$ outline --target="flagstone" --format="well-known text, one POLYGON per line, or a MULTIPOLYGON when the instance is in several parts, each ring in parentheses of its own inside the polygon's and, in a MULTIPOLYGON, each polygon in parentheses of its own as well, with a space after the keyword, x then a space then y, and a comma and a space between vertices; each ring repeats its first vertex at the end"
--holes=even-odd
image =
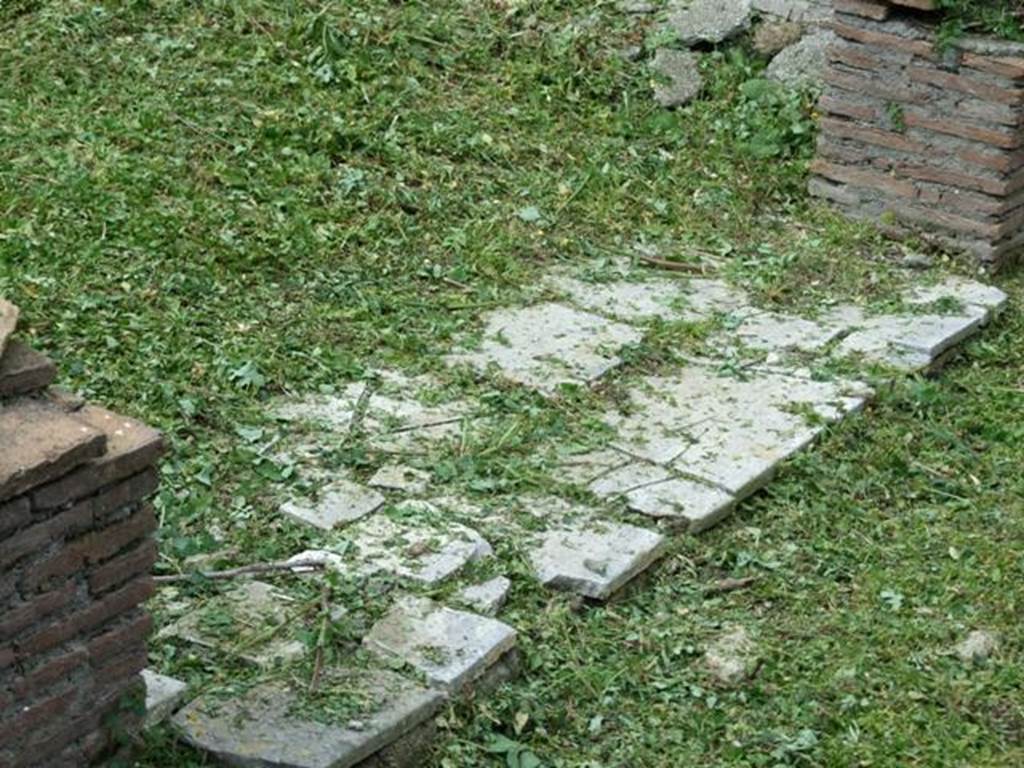
POLYGON ((341 479, 332 481, 321 489, 317 500, 301 499, 292 499, 281 505, 280 511, 295 520, 325 530, 331 530, 339 526, 347 524, 371 514, 383 505, 385 499, 380 493, 348 480, 341 479))
POLYGON ((950 348, 977 332, 983 318, 978 315, 883 315, 865 318, 858 328, 840 342, 836 349, 836 356, 857 355, 904 370, 915 370, 926 366, 950 348))
POLYGON ((444 607, 424 598, 405 597, 398 600, 389 612, 373 627, 363 641, 367 648, 379 655, 403 661, 425 675, 431 685, 454 692, 480 678, 507 653, 515 648, 517 638, 515 630, 498 620, 444 607))
POLYGON ((746 314, 736 328, 729 332, 718 334, 718 338, 736 337, 744 346, 761 351, 769 351, 793 349, 806 352, 815 352, 823 348, 836 339, 845 331, 842 325, 830 324, 774 312, 767 312, 758 310, 746 314))
POLYGON ((492 616, 498 612, 506 600, 512 582, 507 577, 499 576, 482 583, 468 586, 456 593, 456 598, 463 604, 479 613, 492 616))
POLYGON ((630 509, 657 519, 661 519, 695 533, 709 528, 731 513, 736 504, 736 498, 725 490, 709 484, 681 477, 672 477, 665 480, 638 487, 625 492, 624 496, 630 509))
POLYGON ((588 598, 606 600, 663 555, 667 541, 661 534, 631 525, 590 520, 572 527, 556 528, 545 532, 530 553, 530 559, 538 579, 547 586, 561 590, 574 592, 588 598))
POLYGON ((906 293, 903 299, 912 306, 924 306, 934 304, 943 300, 952 300, 959 303, 962 308, 961 314, 980 317, 982 325, 986 323, 995 315, 1001 312, 1008 303, 1008 295, 999 288, 957 276, 948 276, 938 283, 926 286, 916 286, 906 293))
POLYGON ((430 480, 430 474, 418 469, 402 465, 388 464, 379 468, 369 481, 370 486, 392 490, 396 490, 411 494, 422 494, 426 489, 430 480))
POLYGON ((481 345, 475 350, 450 354, 445 360, 451 365, 468 364, 483 372, 494 366, 507 379, 549 395, 555 393, 562 384, 586 385, 593 382, 621 363, 618 353, 622 347, 639 342, 643 334, 636 328, 557 303, 545 303, 527 307, 495 311, 485 315, 485 328, 481 345))
MULTIPOLYGON (((332 722, 328 711, 318 716, 305 691, 290 688, 283 682, 262 683, 235 697, 204 696, 194 701, 174 717, 173 724, 188 743, 230 765, 251 768, 352 768, 392 745, 398 746, 430 721, 444 703, 443 693, 414 684, 389 670, 328 669, 320 688, 338 688, 335 706, 340 700, 349 708, 345 722, 332 722)), ((426 756, 415 750, 389 749, 388 765, 397 768, 416 768, 426 756)))

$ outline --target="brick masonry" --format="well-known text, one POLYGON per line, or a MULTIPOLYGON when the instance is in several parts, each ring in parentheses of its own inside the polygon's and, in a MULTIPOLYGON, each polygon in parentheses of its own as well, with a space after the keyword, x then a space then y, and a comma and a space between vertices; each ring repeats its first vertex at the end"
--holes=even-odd
POLYGON ((0 325, 0 605, 0 766, 7 768, 75 768, 100 763, 121 750, 141 726, 144 714, 141 672, 146 663, 146 643, 152 621, 142 606, 153 590, 151 571, 156 555, 154 510, 144 501, 158 486, 155 466, 164 446, 160 435, 139 422, 78 401, 49 388, 57 372, 51 361, 11 337, 19 313, 0 299, 0 314, 9 319, 0 325))
POLYGON ((825 88, 819 103, 820 134, 809 187, 812 194, 829 200, 853 217, 869 220, 895 236, 912 232, 936 244, 973 255, 987 266, 995 267, 1017 259, 1024 248, 1024 45, 968 36, 941 50, 935 43, 936 14, 930 10, 930 0, 833 0, 833 27, 838 39, 830 49, 825 88))

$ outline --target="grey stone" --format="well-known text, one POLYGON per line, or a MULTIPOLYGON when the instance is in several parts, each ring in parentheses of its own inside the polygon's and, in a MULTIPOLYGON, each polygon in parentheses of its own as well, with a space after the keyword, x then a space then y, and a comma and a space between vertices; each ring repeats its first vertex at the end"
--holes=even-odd
POLYGON ((736 498, 718 487, 686 478, 674 477, 632 489, 624 493, 629 509, 664 521, 693 533, 699 532, 712 526, 731 513, 736 503, 736 498))
POLYGON ((743 319, 736 328, 714 338, 727 343, 734 337, 745 346, 760 351, 777 351, 793 349, 805 352, 817 352, 840 336, 845 329, 840 325, 825 323, 779 313, 756 310, 743 314, 743 319))
POLYGON ((426 490, 430 480, 430 474, 414 468, 401 465, 389 464, 380 468, 369 481, 369 485, 381 488, 401 491, 411 494, 422 494, 426 490))
POLYGON ((840 342, 835 351, 838 356, 858 354, 869 360, 886 364, 901 370, 916 370, 925 367, 954 345, 977 332, 981 322, 981 316, 903 315, 884 315, 865 318, 856 330, 840 342))
POLYGON ((0 297, 0 356, 2 356, 6 348, 10 338, 16 329, 20 313, 18 307, 0 297))
MULTIPOLYGON (((436 523, 404 517, 396 520, 381 515, 361 522, 346 530, 347 543, 342 549, 344 556, 328 547, 302 552, 292 558, 294 562, 316 562, 335 570, 370 576, 381 573, 418 582, 430 586, 436 585, 458 572, 469 563, 492 555, 492 548, 477 532, 465 526, 447 521, 435 508, 436 523)), ((432 509, 430 502, 416 502, 432 509)))
POLYGON ((650 377, 630 393, 631 411, 627 416, 614 411, 605 415, 605 421, 619 432, 615 447, 647 461, 673 467, 680 472, 718 486, 741 499, 765 483, 776 465, 811 442, 823 427, 798 411, 806 410, 822 422, 834 421, 863 405, 866 387, 845 382, 822 382, 751 369, 745 379, 719 375, 707 365, 690 364, 672 377, 650 377))
POLYGON ((966 663, 980 662, 989 658, 998 648, 998 638, 992 633, 982 630, 976 630, 969 633, 965 639, 955 647, 955 652, 960 659, 966 663))
POLYGON ((1004 310, 1008 302, 1008 295, 999 288, 956 276, 949 276, 939 283, 932 285, 914 287, 905 296, 905 301, 912 306, 924 306, 947 300, 957 302, 961 305, 963 314, 980 317, 982 324, 987 323, 990 319, 1004 310))
POLYGON ((10 341, 7 346, 6 351, 0 354, 0 399, 31 393, 44 388, 52 382, 56 376, 56 368, 52 361, 43 355, 36 352, 26 345, 16 341, 10 341))
POLYGON ((212 597, 203 605, 190 607, 189 612, 166 626, 157 634, 157 638, 175 638, 201 646, 235 654, 244 660, 261 667, 267 667, 279 662, 293 661, 305 655, 305 646, 301 641, 287 637, 286 628, 294 624, 295 606, 287 595, 267 583, 254 580, 238 584, 222 594, 212 597))
POLYGON ((694 278, 689 281, 685 290, 684 305, 677 318, 689 322, 705 321, 719 315, 732 315, 750 309, 750 300, 746 293, 721 280, 708 278, 694 278))
POLYGON ((652 72, 657 76, 654 85, 654 98, 661 106, 669 108, 685 105, 697 97, 703 87, 703 79, 699 69, 699 58, 691 52, 668 49, 658 49, 651 63, 652 72))
POLYGON ((669 19, 669 24, 684 45, 693 45, 699 43, 720 43, 746 30, 750 26, 751 0, 695 0, 689 6, 673 13, 669 19))
POLYGON ((717 681, 725 685, 734 685, 747 679, 755 672, 759 662, 754 643, 747 630, 742 627, 737 627, 717 638, 709 644, 704 655, 704 663, 706 668, 717 681))
POLYGON ((572 455, 560 461, 556 477, 559 481, 581 486, 586 486, 599 477, 631 462, 631 457, 613 449, 599 449, 585 453, 572 455))
POLYGON ((468 586, 459 591, 456 596, 460 602, 478 612, 490 616, 495 615, 504 604, 512 582, 507 577, 499 576, 482 583, 468 586))
MULTIPOLYGON (((172 723, 189 744, 214 756, 229 765, 244 768, 349 768, 360 765, 385 749, 393 750, 405 738, 414 734, 442 707, 444 696, 440 692, 420 687, 390 672, 381 670, 333 669, 321 687, 336 683, 346 700, 351 700, 355 712, 346 724, 322 721, 302 713, 303 692, 287 688, 284 683, 263 683, 236 697, 228 698, 203 697, 191 703, 176 715, 172 723)), ((420 763, 400 762, 386 765, 413 768, 420 763)), ((401 749, 391 752, 392 757, 401 756, 401 749)))
POLYGON ((148 728, 157 724, 168 718, 177 708, 183 699, 187 689, 187 684, 173 678, 146 669, 141 672, 146 689, 145 698, 145 706, 146 712, 144 726, 148 728))
POLYGON ((827 49, 836 39, 835 34, 827 29, 804 36, 797 42, 784 49, 773 58, 766 71, 766 77, 792 87, 820 87, 823 81, 827 63, 827 49))
POLYGON ((347 524, 371 514, 381 506, 385 500, 383 496, 375 491, 347 480, 336 480, 322 488, 317 501, 301 500, 291 500, 281 505, 280 512, 300 522, 308 524, 324 530, 330 530, 340 525, 347 524))
POLYGON ((573 592, 588 598, 606 600, 663 555, 667 541, 660 534, 630 525, 591 520, 577 526, 552 529, 541 535, 538 546, 530 552, 530 559, 539 580, 548 587, 573 592))
POLYGON ((643 335, 635 328, 555 303, 546 303, 523 308, 490 312, 485 318, 484 339, 479 348, 471 352, 453 353, 445 359, 450 364, 469 364, 484 372, 493 364, 505 378, 549 395, 556 393, 560 384, 589 384, 622 362, 617 353, 623 346, 639 342, 643 335))
POLYGON ((830 21, 832 16, 831 0, 752 0, 752 9, 763 15, 773 16, 781 19, 809 24, 824 24, 830 21))
POLYGON ((408 597, 399 600, 392 608, 370 631, 364 639, 366 647, 377 654, 405 662, 425 675, 431 685, 450 691, 458 690, 478 679, 516 645, 516 633, 511 627, 495 619, 451 609, 422 598, 408 597))

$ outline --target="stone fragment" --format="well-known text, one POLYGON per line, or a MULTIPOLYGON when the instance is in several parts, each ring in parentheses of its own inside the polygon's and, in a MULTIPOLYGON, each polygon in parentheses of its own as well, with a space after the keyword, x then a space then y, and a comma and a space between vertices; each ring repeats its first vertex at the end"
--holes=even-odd
POLYGON ((295 609, 289 597, 271 585, 253 580, 240 583, 193 609, 159 631, 157 638, 175 638, 207 648, 214 648, 237 655, 244 660, 261 667, 267 667, 279 662, 288 662, 303 657, 306 647, 301 641, 288 638, 286 629, 295 621, 295 609))
POLYGON ((637 512, 672 523, 692 533, 697 533, 712 526, 731 513, 736 503, 736 498, 720 488, 686 478, 674 477, 669 479, 635 488, 626 492, 625 497, 629 508, 637 512))
POLYGON ((759 663, 754 642, 745 628, 737 627, 714 640, 708 646, 704 655, 704 663, 706 668, 717 681, 725 685, 735 685, 749 678, 756 670, 759 663))
POLYGON ((516 633, 511 627, 497 620, 447 608, 423 598, 406 597, 399 600, 385 616, 371 629, 364 642, 368 649, 380 655, 401 660, 424 674, 432 686, 454 692, 478 679, 516 645, 516 633))
POLYGON ((547 282, 551 287, 565 294, 571 302, 585 310, 606 315, 628 322, 642 321, 656 318, 671 319, 677 314, 673 307, 682 300, 684 283, 669 279, 650 279, 639 281, 587 282, 560 274, 547 282))
POLYGON ((619 432, 616 447, 641 459, 671 467, 686 475, 718 486, 740 499, 764 484, 777 464, 808 444, 821 431, 823 422, 835 421, 864 404, 865 387, 847 382, 816 381, 751 369, 743 379, 717 374, 712 368, 692 363, 671 377, 650 377, 630 394, 631 411, 627 416, 614 411, 606 414, 605 421, 619 432))
POLYGON ((820 87, 823 83, 827 62, 827 50, 837 37, 831 30, 823 30, 809 34, 780 52, 772 59, 766 71, 766 77, 793 88, 812 87, 820 87))
POLYGON ((499 576, 485 582, 465 587, 456 594, 457 599, 463 604, 477 612, 490 616, 495 616, 505 602, 512 582, 506 577, 499 576))
POLYGON ((31 393, 46 387, 56 378, 56 368, 50 359, 35 351, 26 345, 16 341, 10 341, 0 360, 0 399, 31 393))
POLYGON ((146 687, 145 702, 146 712, 144 726, 148 728, 158 724, 169 717, 177 708, 183 699, 188 685, 183 682, 167 676, 159 674, 148 669, 144 669, 141 674, 146 687))
POLYGON ((724 281, 716 279, 694 278, 689 281, 684 292, 683 306, 677 318, 689 322, 704 321, 722 315, 733 315, 747 310, 751 307, 749 298, 745 292, 730 285, 724 281))
POLYGON ((724 339, 726 343, 734 336, 745 346, 758 351, 779 351, 793 349, 806 352, 814 352, 820 350, 840 336, 844 329, 841 325, 824 323, 779 313, 756 310, 743 314, 743 319, 736 328, 719 335, 715 338, 724 339))
POLYGON ((830 0, 752 0, 752 9, 761 14, 804 24, 824 24, 832 21, 832 6, 830 0))
POLYGON ((753 47, 758 53, 768 56, 772 56, 787 47, 799 41, 803 33, 803 28, 800 24, 789 21, 766 21, 757 25, 753 38, 753 47))
POLYGON ((281 505, 280 512, 300 522, 325 530, 331 530, 338 526, 353 522, 374 512, 385 502, 385 498, 377 492, 353 482, 341 479, 332 481, 320 491, 319 497, 316 501, 302 500, 290 500, 281 505))
POLYGON ((4 354, 10 338, 16 329, 19 317, 19 311, 18 307, 0 297, 0 357, 4 354))
POLYGON ((606 600, 663 555, 667 543, 663 535, 627 524, 607 523, 592 520, 576 526, 552 529, 541 536, 537 547, 530 552, 530 560, 538 579, 547 586, 597 600, 606 600))
MULTIPOLYGON (((174 727, 191 746, 209 753, 229 765, 254 768, 351 768, 412 736, 439 710, 445 698, 442 693, 418 686, 387 670, 328 669, 319 689, 332 697, 331 706, 345 705, 346 721, 335 723, 328 708, 318 715, 315 698, 311 703, 307 693, 278 682, 263 683, 236 697, 205 696, 189 704, 174 717, 174 727)), ((415 768, 423 757, 410 755, 410 761, 385 763, 396 768, 415 768)))
POLYGON ((835 351, 838 356, 858 354, 869 360, 885 364, 901 370, 916 370, 925 367, 945 351, 977 332, 981 322, 980 316, 902 315, 883 315, 865 318, 858 328, 840 342, 835 351))
POLYGON ((587 453, 571 455, 566 458, 559 464, 556 479, 571 484, 586 486, 599 477, 629 463, 631 458, 619 451, 612 449, 598 449, 587 453))
POLYGON ((389 464, 380 468, 369 481, 369 485, 385 489, 402 491, 409 494, 417 495, 425 492, 430 480, 430 474, 414 468, 395 464, 389 464))
POLYGON ((746 30, 750 26, 751 0, 695 0, 685 8, 675 11, 669 18, 669 25, 676 32, 681 43, 690 46, 700 43, 720 43, 746 30))
POLYGON ((635 489, 671 478, 673 474, 664 467, 650 462, 631 460, 627 457, 627 463, 594 477, 587 485, 588 490, 600 497, 607 497, 626 494, 635 489))
POLYGON ((84 462, 102 455, 106 447, 106 438, 103 433, 46 402, 23 398, 6 403, 0 410, 0 445, 4 446, 0 454, 0 501, 57 478, 84 462))
POLYGON ((494 311, 485 316, 485 330, 481 346, 474 351, 450 354, 445 360, 450 364, 469 364, 484 372, 494 365, 505 378, 549 395, 556 393, 561 384, 589 384, 622 362, 617 353, 623 346, 639 342, 643 335, 635 328, 556 303, 546 303, 523 308, 494 311))
POLYGON ((939 283, 932 285, 915 287, 906 294, 905 301, 912 306, 924 306, 948 301, 960 304, 962 314, 980 317, 983 325, 1002 311, 1008 302, 1008 295, 997 287, 956 276, 949 276, 939 283))
POLYGON ((964 663, 971 663, 985 661, 998 649, 998 638, 993 634, 983 630, 976 630, 969 633, 965 639, 955 647, 955 653, 964 663))
POLYGON ((32 496, 33 504, 40 509, 51 509, 74 499, 87 496, 104 487, 129 477, 154 465, 165 449, 161 433, 136 420, 93 405, 84 405, 74 413, 76 419, 104 435, 106 439, 106 450, 104 454, 53 482, 33 491, 32 496))
POLYGON ((668 49, 658 49, 651 63, 651 70, 657 76, 654 85, 654 98, 662 106, 668 108, 685 105, 697 97, 703 87, 703 79, 699 69, 699 58, 691 52, 668 49))

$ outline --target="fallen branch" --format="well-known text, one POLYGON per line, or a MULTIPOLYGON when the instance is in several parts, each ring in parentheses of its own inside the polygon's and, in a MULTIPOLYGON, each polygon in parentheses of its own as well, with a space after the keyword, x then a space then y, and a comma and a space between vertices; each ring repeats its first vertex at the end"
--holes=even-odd
POLYGON ((691 264, 664 259, 638 254, 637 257, 643 263, 651 267, 671 271, 684 272, 692 274, 706 274, 708 270, 704 264, 691 264))
POLYGON ((179 583, 196 579, 219 580, 227 580, 245 576, 272 573, 305 573, 311 570, 321 570, 326 566, 323 561, 301 560, 264 563, 258 563, 220 571, 199 571, 174 575, 154 576, 154 582, 160 584, 179 583))
POLYGON ((705 594, 709 595, 726 593, 743 589, 752 585, 758 581, 757 577, 752 576, 741 578, 725 578, 712 583, 705 588, 705 594))

